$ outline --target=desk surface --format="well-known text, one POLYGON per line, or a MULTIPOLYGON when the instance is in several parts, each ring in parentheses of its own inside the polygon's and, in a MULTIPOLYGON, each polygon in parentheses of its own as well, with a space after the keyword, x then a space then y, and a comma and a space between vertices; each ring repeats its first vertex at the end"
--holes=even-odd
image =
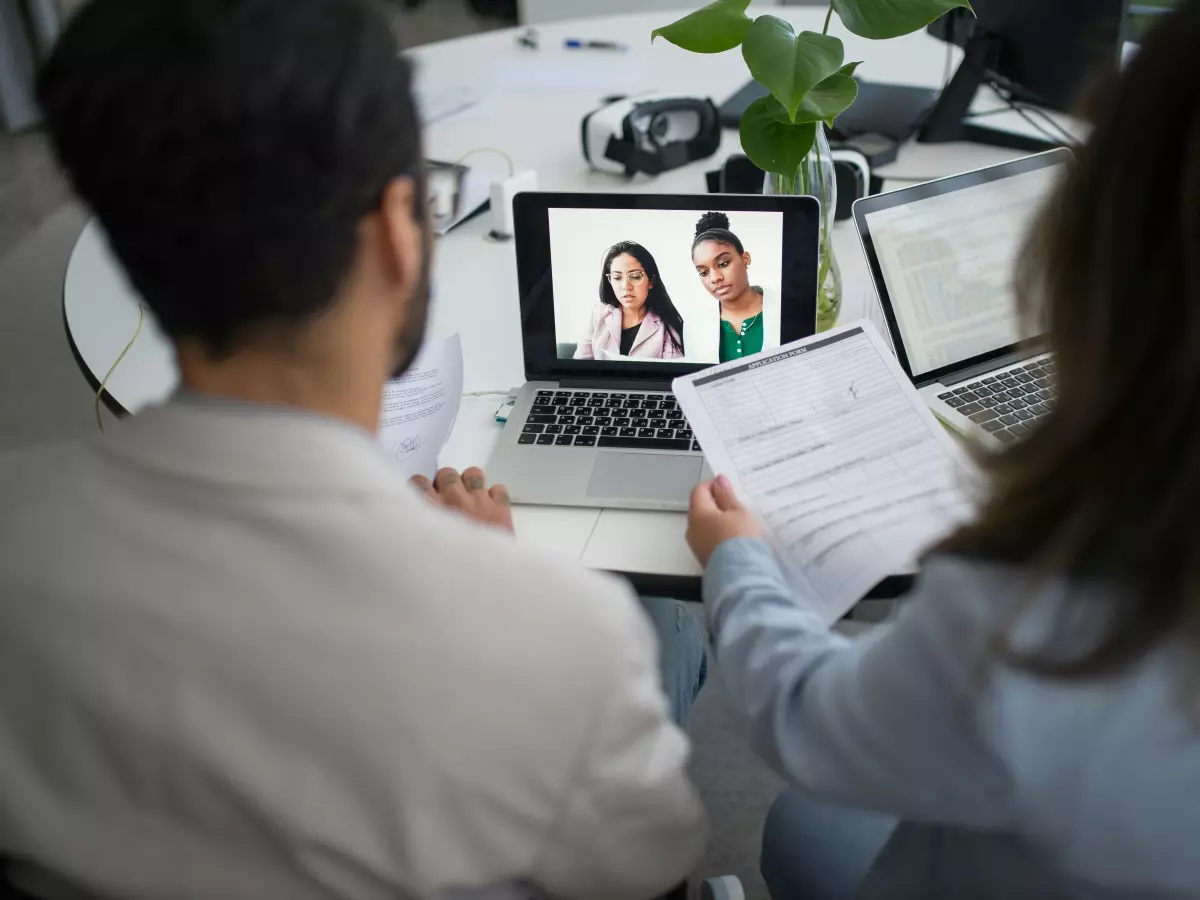
MULTIPOLYGON (((736 132, 726 131, 717 156, 653 178, 626 179, 588 170, 579 147, 579 121, 608 94, 652 91, 724 99, 749 78, 739 52, 700 57, 648 37, 652 29, 675 18, 670 12, 593 19, 540 27, 541 50, 530 50, 517 45, 515 28, 428 45, 412 51, 419 91, 431 97, 456 92, 473 95, 477 105, 428 126, 424 135, 429 158, 454 160, 475 149, 496 148, 510 156, 518 170, 535 170, 541 189, 567 191, 705 193, 704 173, 740 149, 736 132), (563 38, 582 36, 628 42, 632 48, 625 54, 563 50, 563 38)), ((486 215, 458 228, 437 242, 430 336, 462 335, 465 392, 505 394, 524 381, 513 244, 489 241, 486 215)), ((684 543, 682 514, 525 507, 515 512, 521 538, 600 569, 694 577, 699 572, 684 543)), ((64 319, 81 361, 98 383, 134 333, 138 321, 137 300, 93 220, 83 231, 71 256, 64 281, 64 319)), ((847 59, 863 59, 860 75, 874 81, 936 87, 942 83, 948 63, 956 66, 961 52, 923 33, 878 43, 843 34, 847 59)), ((156 324, 151 319, 107 384, 112 399, 131 414, 169 395, 178 379, 172 352, 156 324)), ((905 179, 929 179, 1004 161, 1018 153, 968 144, 912 145, 882 174, 905 179)), ((491 418, 503 396, 467 397, 442 462, 461 468, 488 458, 499 430, 491 418)), ((834 240, 845 283, 842 322, 877 313, 863 255, 850 222, 836 226, 834 240)), ((821 30, 824 8, 772 9, 802 29, 821 30)), ((503 175, 506 165, 499 154, 479 153, 471 164, 503 175)))

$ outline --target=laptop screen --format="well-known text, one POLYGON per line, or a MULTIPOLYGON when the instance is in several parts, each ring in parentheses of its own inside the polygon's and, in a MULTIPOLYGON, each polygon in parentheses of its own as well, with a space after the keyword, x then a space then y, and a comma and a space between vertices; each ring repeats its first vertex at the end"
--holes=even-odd
POLYGON ((601 359, 623 363, 652 361, 715 364, 720 360, 722 340, 729 355, 737 344, 754 352, 781 346, 780 300, 783 269, 783 214, 779 212, 664 210, 646 210, 550 208, 549 221, 557 352, 560 359, 601 359), (740 319, 740 328, 722 324, 722 303, 741 306, 725 319, 740 319))
POLYGON ((856 212, 886 312, 890 306, 889 324, 895 328, 910 375, 918 380, 1015 346, 1024 336, 1016 311, 1013 283, 1015 263, 1031 223, 1063 172, 1070 155, 1060 151, 882 196, 863 203, 856 212))
POLYGON ((531 380, 574 377, 670 380, 678 375, 740 356, 748 356, 812 334, 815 329, 819 207, 811 198, 714 195, 529 194, 518 195, 514 206, 526 373, 531 380))
POLYGON ((1121 58, 1122 64, 1127 63, 1138 50, 1146 34, 1155 26, 1161 22, 1163 16, 1173 11, 1179 4, 1179 0, 1140 0, 1140 2, 1130 2, 1127 8, 1123 31, 1123 44, 1121 58))

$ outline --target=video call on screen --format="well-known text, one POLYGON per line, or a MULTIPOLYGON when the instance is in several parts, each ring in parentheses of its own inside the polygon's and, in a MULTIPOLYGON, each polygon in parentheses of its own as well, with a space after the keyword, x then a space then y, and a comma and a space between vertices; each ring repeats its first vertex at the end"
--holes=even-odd
POLYGON ((548 212, 557 357, 561 359, 712 364, 781 345, 780 296, 783 271, 783 212, 550 208, 548 212), (721 321, 724 308, 727 320, 741 321, 743 331, 721 321), (745 316, 744 311, 762 308, 756 315, 745 316), (701 241, 694 247, 699 226, 701 241))

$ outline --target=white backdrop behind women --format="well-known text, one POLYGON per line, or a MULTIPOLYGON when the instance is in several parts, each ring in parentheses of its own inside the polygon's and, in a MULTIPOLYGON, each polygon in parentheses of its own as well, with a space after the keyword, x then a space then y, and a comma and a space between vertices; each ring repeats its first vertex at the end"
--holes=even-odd
MULTIPOLYGON (((696 224, 703 211, 651 210, 549 209, 549 220, 556 333, 557 342, 577 342, 587 333, 592 309, 598 302, 603 259, 610 247, 621 241, 635 241, 651 252, 658 266, 661 279, 685 323, 685 351, 693 329, 719 327, 719 304, 703 285, 692 262, 690 252, 696 224)), ((751 257, 749 276, 751 285, 780 291, 782 276, 783 213, 729 211, 730 227, 751 257)), ((778 323, 774 323, 774 343, 778 343, 778 323)))

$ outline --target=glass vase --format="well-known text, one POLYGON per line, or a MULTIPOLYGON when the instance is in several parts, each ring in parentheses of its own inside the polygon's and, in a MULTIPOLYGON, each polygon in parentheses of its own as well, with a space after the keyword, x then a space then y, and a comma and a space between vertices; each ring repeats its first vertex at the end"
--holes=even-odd
POLYGON ((841 311, 843 289, 840 268, 834 251, 832 231, 837 207, 837 186, 833 160, 823 124, 818 123, 815 142, 809 153, 792 177, 767 172, 764 187, 764 194, 790 194, 815 197, 820 203, 820 226, 817 307, 817 332, 823 332, 835 326, 841 311))

